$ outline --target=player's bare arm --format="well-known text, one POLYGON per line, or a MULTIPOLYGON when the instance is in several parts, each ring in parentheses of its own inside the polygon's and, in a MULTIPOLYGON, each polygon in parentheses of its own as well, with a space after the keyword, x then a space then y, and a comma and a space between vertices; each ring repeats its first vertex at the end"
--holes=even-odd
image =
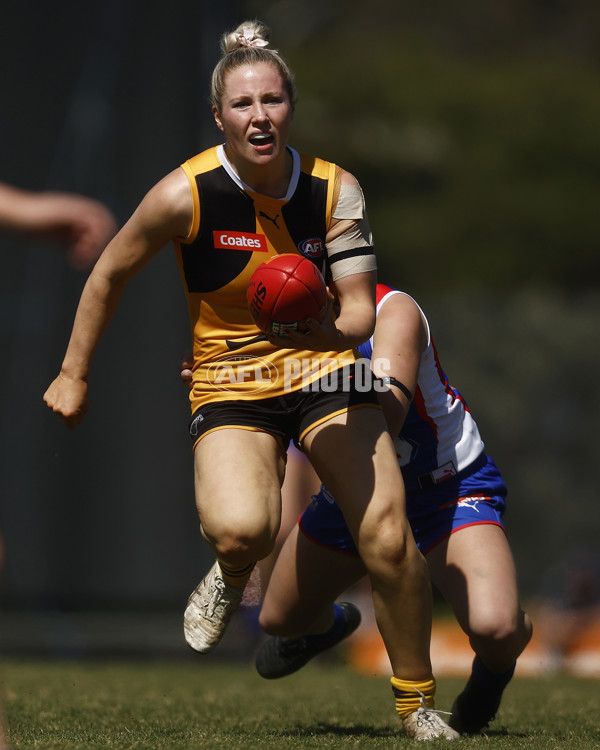
POLYGON ((417 384, 419 368, 422 354, 428 343, 428 334, 420 310, 414 301, 406 294, 395 294, 385 301, 378 314, 373 341, 373 352, 371 362, 372 370, 377 377, 390 379, 387 383, 388 389, 378 393, 378 397, 383 410, 391 436, 397 436, 403 424, 411 401, 406 393, 397 383, 401 383, 407 391, 414 395, 417 384))
MULTIPOLYGON (((335 293, 339 307, 339 314, 335 321, 335 327, 340 338, 346 347, 354 347, 364 342, 372 335, 375 324, 375 302, 376 270, 364 271, 359 264, 355 269, 345 271, 339 279, 334 272, 335 293)), ((359 184, 355 177, 350 172, 343 172, 341 179, 340 197, 326 237, 326 245, 330 248, 344 242, 353 248, 362 245, 372 243, 370 233, 359 184), (360 196, 361 203, 354 214, 350 208, 341 211, 342 217, 336 218, 344 195, 356 190, 360 196)))
POLYGON ((88 408, 88 380, 93 355, 104 332, 113 316, 127 282, 148 263, 151 258, 174 237, 185 236, 189 230, 192 213, 192 201, 188 182, 182 170, 178 169, 171 173, 150 190, 132 216, 106 248, 85 285, 77 311, 70 340, 60 373, 44 394, 44 400, 53 411, 61 416, 68 427, 74 427, 83 419, 88 408))
MULTIPOLYGON (((334 282, 337 316, 333 315, 333 305, 330 304, 328 313, 322 322, 310 320, 308 324, 308 333, 297 333, 291 332, 289 337, 295 347, 323 351, 348 349, 360 345, 372 335, 375 324, 375 302, 376 270, 363 271, 358 265, 355 270, 348 271, 334 282)), ((332 218, 330 227, 326 236, 326 245, 337 242, 364 244, 360 231, 354 232, 362 220, 344 218, 332 218)), ((341 179, 342 191, 345 186, 360 190, 358 181, 351 173, 343 172, 341 179)), ((366 234, 371 235, 366 217, 362 221, 367 222, 366 234)), ((362 206, 356 216, 362 211, 362 206)))
POLYGON ((79 194, 56 191, 36 191, 24 190, 0 182, 0 227, 11 231, 33 236, 41 236, 46 239, 57 242, 66 250, 68 262, 80 271, 91 267, 107 244, 115 234, 117 228, 115 219, 108 207, 98 201, 79 194))

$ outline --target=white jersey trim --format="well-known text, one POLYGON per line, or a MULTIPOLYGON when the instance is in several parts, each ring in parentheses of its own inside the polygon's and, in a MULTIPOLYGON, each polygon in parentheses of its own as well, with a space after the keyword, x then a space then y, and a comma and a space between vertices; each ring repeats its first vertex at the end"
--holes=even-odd
MULTIPOLYGON (((246 192, 256 193, 257 191, 245 183, 239 176, 226 155, 224 145, 222 144, 217 147, 217 156, 221 164, 227 173, 231 178, 240 188, 246 192)), ((293 165, 292 174, 285 197, 284 196, 276 200, 289 201, 294 194, 298 184, 301 169, 300 166, 300 156, 296 150, 288 146, 287 148, 291 155, 293 160, 293 165)))

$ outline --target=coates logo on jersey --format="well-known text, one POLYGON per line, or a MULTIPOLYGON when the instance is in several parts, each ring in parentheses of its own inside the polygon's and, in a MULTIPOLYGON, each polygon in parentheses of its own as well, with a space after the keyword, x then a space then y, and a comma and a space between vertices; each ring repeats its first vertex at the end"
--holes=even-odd
POLYGON ((323 256, 325 252, 325 247, 323 242, 319 237, 315 238, 307 239, 298 244, 298 248, 302 255, 310 259, 319 258, 323 256))
POLYGON ((221 231, 213 231, 213 240, 215 248, 235 250, 267 252, 268 249, 266 239, 264 235, 245 232, 219 230, 221 231))

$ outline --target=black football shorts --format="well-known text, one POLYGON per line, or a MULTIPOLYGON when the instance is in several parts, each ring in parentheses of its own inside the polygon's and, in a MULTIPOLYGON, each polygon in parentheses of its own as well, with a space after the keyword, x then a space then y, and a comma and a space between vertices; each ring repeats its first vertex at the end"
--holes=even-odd
POLYGON ((272 398, 236 399, 213 402, 199 408, 194 414, 189 425, 189 433, 194 444, 208 433, 219 429, 236 428, 267 432, 279 438, 286 449, 292 439, 299 448, 306 434, 316 426, 339 414, 364 406, 380 408, 372 382, 365 385, 364 379, 356 380, 354 365, 347 365, 312 383, 309 387, 272 398))

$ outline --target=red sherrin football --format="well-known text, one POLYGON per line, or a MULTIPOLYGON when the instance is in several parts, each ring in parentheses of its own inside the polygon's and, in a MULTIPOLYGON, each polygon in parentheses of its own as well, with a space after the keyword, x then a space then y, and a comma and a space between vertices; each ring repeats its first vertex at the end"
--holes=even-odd
POLYGON ((279 334, 287 329, 298 329, 302 321, 307 318, 322 319, 326 311, 328 300, 326 285, 322 276, 317 267, 309 260, 300 255, 290 254, 281 254, 274 257, 260 265, 253 274, 247 287, 247 299, 250 312, 257 325, 263 332, 279 334))

